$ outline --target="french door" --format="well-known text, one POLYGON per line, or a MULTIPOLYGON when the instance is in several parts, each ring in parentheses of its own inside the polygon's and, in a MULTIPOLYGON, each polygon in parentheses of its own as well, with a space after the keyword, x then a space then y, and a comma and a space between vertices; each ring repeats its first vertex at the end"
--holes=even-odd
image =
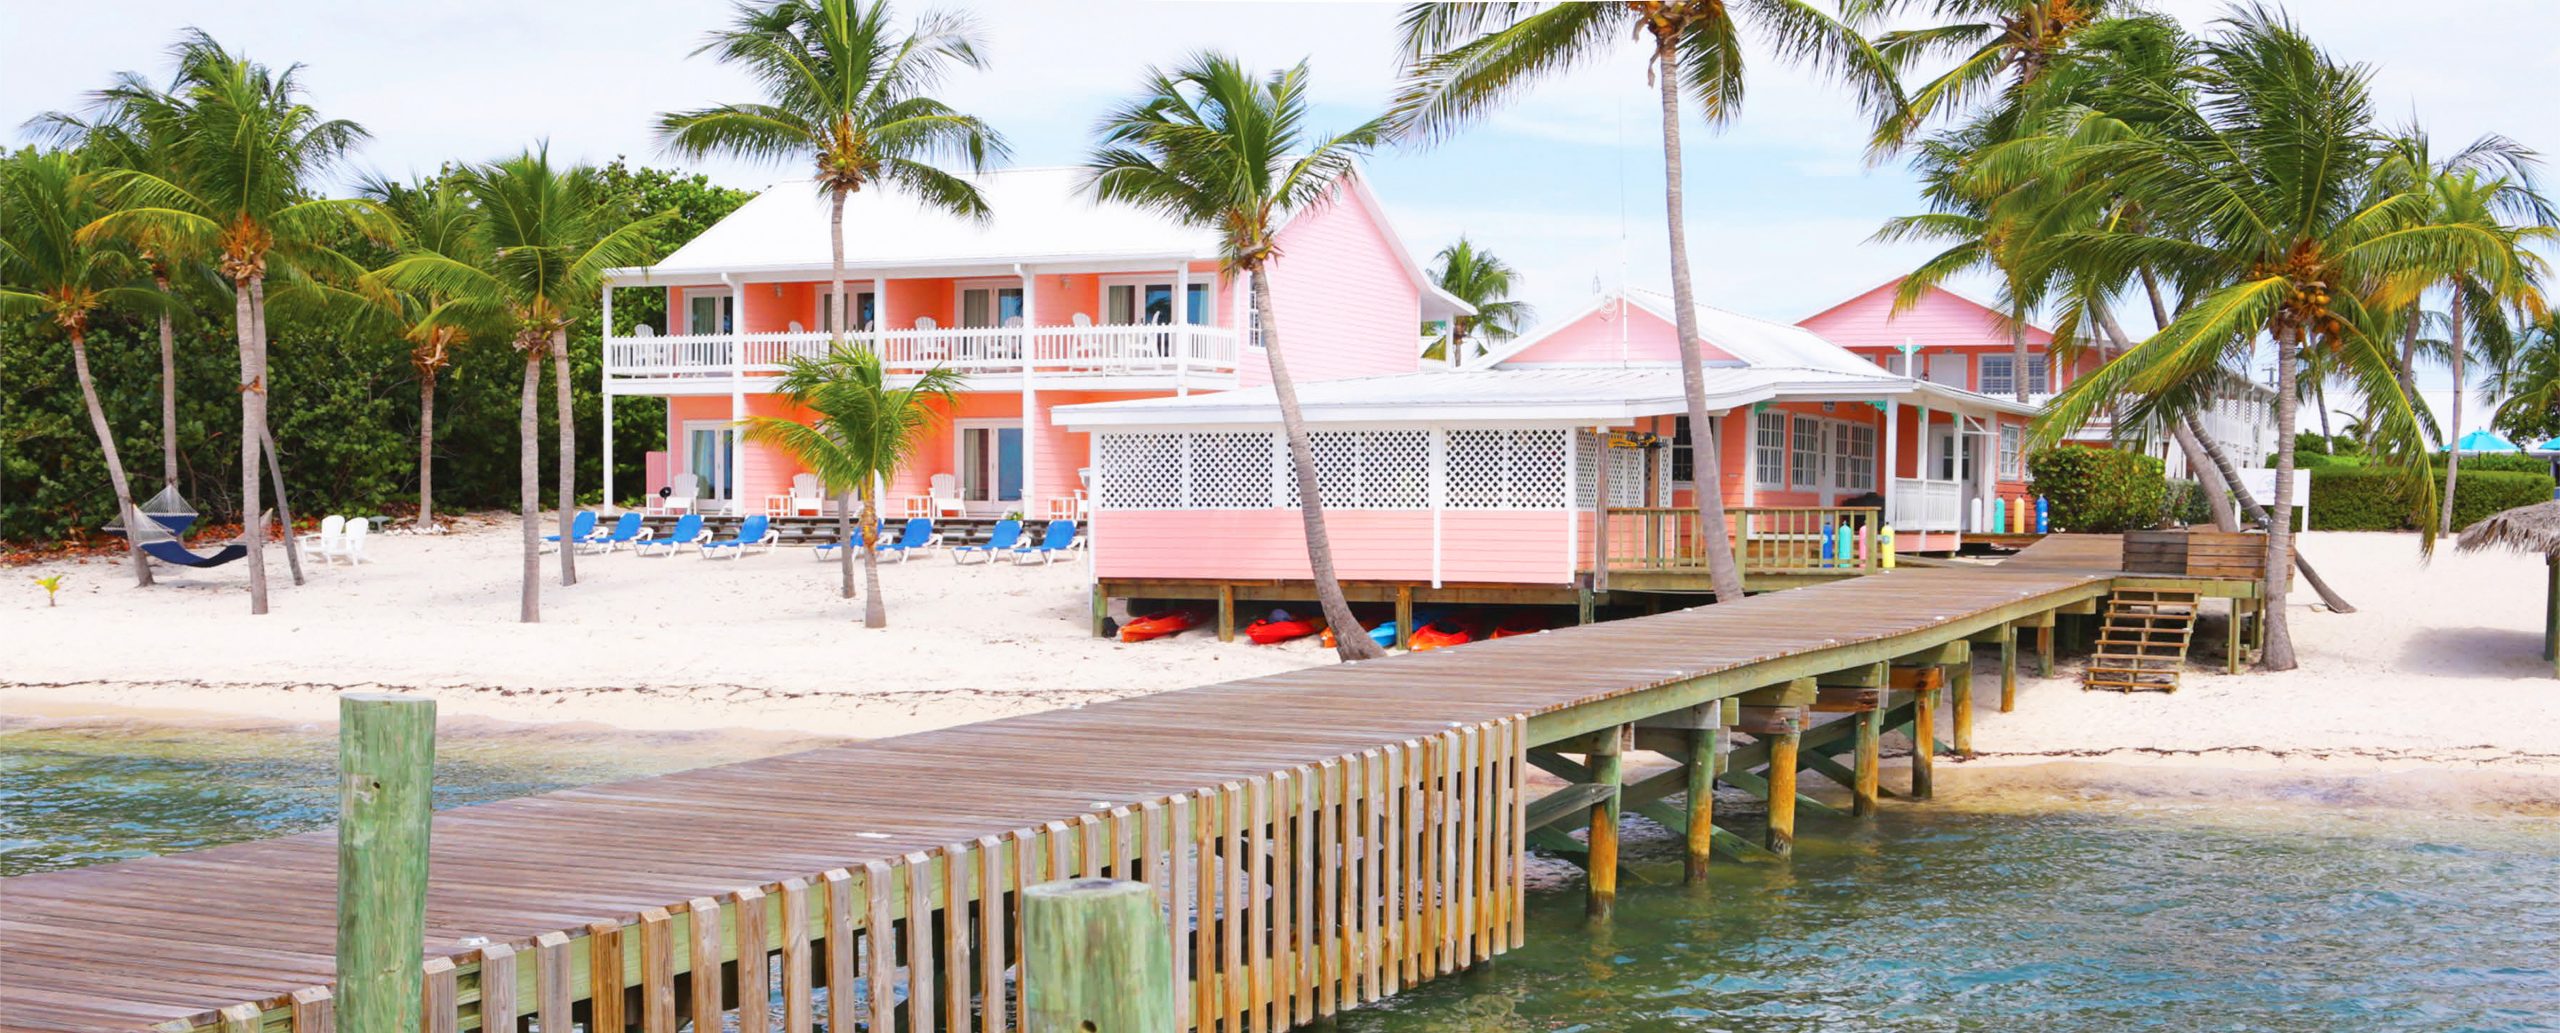
POLYGON ((686 469, 698 479, 698 498, 733 503, 736 498, 733 464, 737 430, 725 421, 688 421, 685 425, 686 443, 686 469))
POLYGON ((1019 424, 961 425, 958 462, 963 500, 991 502, 1019 501, 1023 496, 1023 429, 1019 424))

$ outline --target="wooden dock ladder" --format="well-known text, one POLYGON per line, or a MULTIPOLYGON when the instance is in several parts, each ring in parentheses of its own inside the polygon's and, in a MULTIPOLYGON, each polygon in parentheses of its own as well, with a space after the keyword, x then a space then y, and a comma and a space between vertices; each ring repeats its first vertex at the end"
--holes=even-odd
POLYGON ((2199 607, 2197 594, 2191 591, 2121 588, 2109 597, 2096 650, 2084 674, 2084 689, 2107 688, 2125 692, 2140 690, 2176 691, 2199 607))

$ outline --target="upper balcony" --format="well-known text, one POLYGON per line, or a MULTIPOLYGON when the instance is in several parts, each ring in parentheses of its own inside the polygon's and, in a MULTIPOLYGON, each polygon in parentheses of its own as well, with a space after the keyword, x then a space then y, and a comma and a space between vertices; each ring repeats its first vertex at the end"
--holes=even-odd
MULTIPOLYGON (((891 377, 912 377, 937 367, 967 374, 975 386, 1016 387, 1026 373, 1040 381, 1069 380, 1086 387, 1173 388, 1232 385, 1237 372, 1238 340, 1236 332, 1217 326, 1155 324, 978 328, 928 328, 860 331, 842 334, 843 346, 878 353, 891 377)), ((835 346, 836 336, 822 331, 656 335, 644 324, 629 336, 612 336, 605 341, 604 369, 608 379, 644 390, 705 390, 713 380, 725 392, 728 378, 768 378, 780 375, 794 359, 823 357, 835 346)))

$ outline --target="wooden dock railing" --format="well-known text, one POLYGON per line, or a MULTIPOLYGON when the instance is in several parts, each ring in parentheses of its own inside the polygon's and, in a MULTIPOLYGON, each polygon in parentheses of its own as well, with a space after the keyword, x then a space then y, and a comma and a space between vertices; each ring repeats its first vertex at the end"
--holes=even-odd
MULTIPOLYGON (((1876 541, 1880 510, 1861 507, 1729 507, 1726 532, 1735 549, 1735 557, 1745 574, 1867 573, 1879 568, 1881 556, 1876 541)), ((1704 571, 1709 563, 1697 510, 1690 507, 1628 507, 1609 509, 1608 560, 1611 572, 1704 571)))

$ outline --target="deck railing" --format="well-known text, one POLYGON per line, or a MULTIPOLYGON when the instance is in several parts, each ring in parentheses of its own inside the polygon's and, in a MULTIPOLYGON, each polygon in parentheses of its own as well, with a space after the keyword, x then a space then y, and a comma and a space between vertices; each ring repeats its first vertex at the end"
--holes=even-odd
MULTIPOLYGON (((970 328, 865 331, 843 335, 847 345, 880 353, 891 373, 914 373, 936 367, 974 373, 1019 372, 1027 368, 1042 373, 1105 375, 1226 375, 1236 370, 1237 344, 1235 332, 1219 327, 1184 325, 970 328)), ((605 344, 607 374, 630 377, 682 377, 780 373, 791 359, 823 357, 833 346, 833 334, 806 331, 774 333, 615 336, 605 344)))
MULTIPOLYGON (((1881 511, 1863 507, 1728 507, 1726 532, 1735 549, 1735 557, 1744 574, 1861 573, 1877 569, 1881 558, 1875 539, 1881 511)), ((1613 572, 1706 571, 1709 562, 1697 510, 1691 507, 1629 507, 1609 509, 1608 569, 1613 572)))
POLYGON ((1960 482, 1895 477, 1889 499, 1888 522, 1898 529, 1918 531, 1957 531, 1962 529, 1965 506, 1964 487, 1960 482))

